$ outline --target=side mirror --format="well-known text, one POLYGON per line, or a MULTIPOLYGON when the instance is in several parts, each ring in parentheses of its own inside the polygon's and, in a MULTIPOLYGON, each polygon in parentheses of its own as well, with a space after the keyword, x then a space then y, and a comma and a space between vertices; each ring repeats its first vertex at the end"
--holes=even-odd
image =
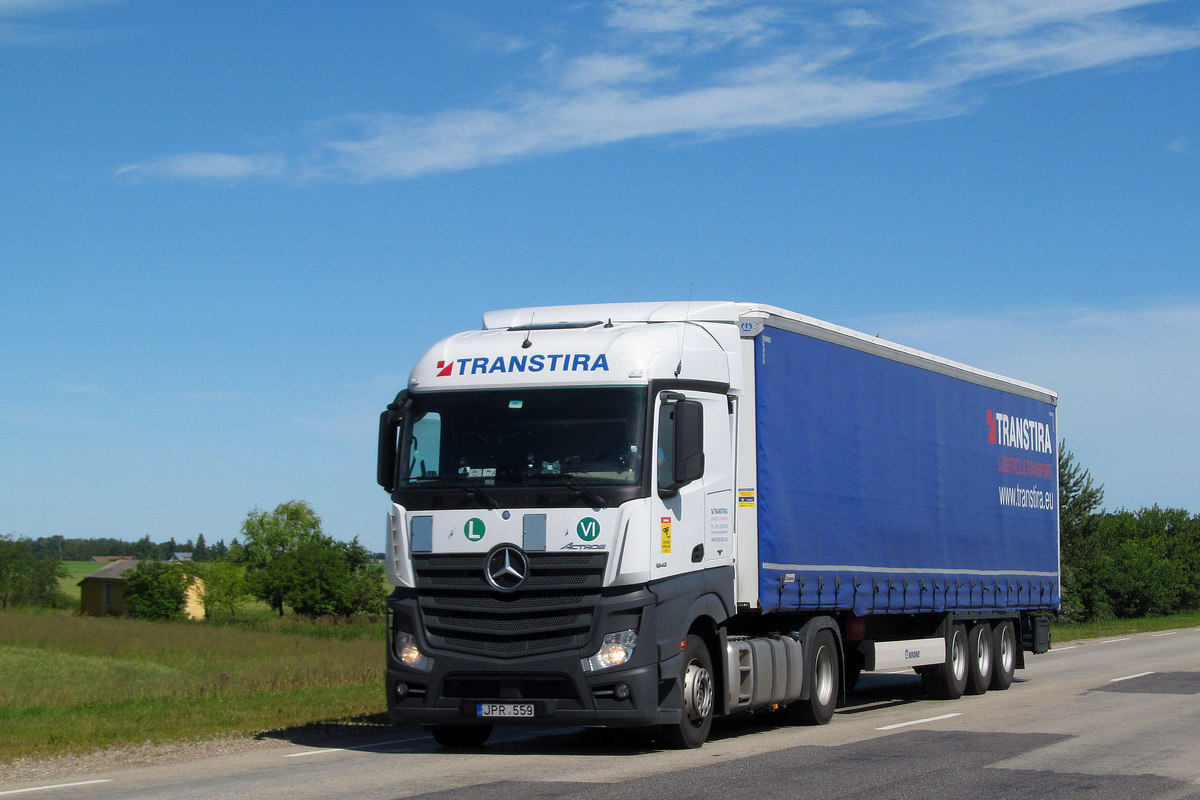
POLYGON ((391 494, 395 488, 395 480, 398 452, 397 434, 403 421, 404 415, 411 403, 406 392, 403 392, 380 414, 377 463, 377 483, 391 494))
POLYGON ((683 400, 676 403, 675 416, 675 429, 673 483, 678 487, 703 477, 705 461, 703 442, 703 405, 697 400, 683 400))

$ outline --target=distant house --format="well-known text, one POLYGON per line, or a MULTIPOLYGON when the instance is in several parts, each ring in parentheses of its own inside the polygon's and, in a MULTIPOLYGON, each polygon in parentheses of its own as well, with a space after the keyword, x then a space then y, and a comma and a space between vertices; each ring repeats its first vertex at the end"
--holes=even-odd
MULTIPOLYGON (((135 559, 122 559, 110 562, 84 578, 78 584, 81 590, 81 612, 86 615, 122 615, 126 613, 124 594, 127 572, 136 568, 139 562, 135 559)), ((201 620, 205 617, 202 599, 203 585, 198 577, 187 588, 185 598, 184 615, 190 619, 201 620)))
POLYGON ((120 560, 132 559, 132 556, 93 556, 90 560, 94 562, 103 562, 105 563, 120 560))
POLYGON ((172 560, 178 562, 189 562, 193 561, 193 554, 190 552, 174 552, 172 560))
POLYGON ((120 615, 125 613, 124 593, 125 583, 125 573, 136 568, 138 561, 134 559, 120 559, 111 561, 78 582, 81 592, 81 610, 84 615, 120 615))

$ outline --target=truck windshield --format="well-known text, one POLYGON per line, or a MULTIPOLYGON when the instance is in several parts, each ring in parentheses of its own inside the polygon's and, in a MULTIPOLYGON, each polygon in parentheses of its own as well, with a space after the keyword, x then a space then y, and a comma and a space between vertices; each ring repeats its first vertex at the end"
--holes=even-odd
POLYGON ((400 486, 431 488, 468 485, 495 486, 541 485, 574 480, 589 485, 634 485, 640 482, 643 462, 646 397, 645 388, 572 388, 411 394, 412 404, 406 413, 400 448, 400 486))

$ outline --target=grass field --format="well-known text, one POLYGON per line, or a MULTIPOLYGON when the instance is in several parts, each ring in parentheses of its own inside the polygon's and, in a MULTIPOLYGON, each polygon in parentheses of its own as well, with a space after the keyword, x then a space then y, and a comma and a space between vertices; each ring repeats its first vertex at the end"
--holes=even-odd
MULTIPOLYGON (((246 630, 194 622, 154 623, 122 618, 93 618, 61 613, 0 611, 0 756, 0 760, 138 742, 202 738, 220 734, 243 733, 384 713, 382 623, 347 628, 340 638, 263 630, 246 630)), ((304 624, 292 620, 293 630, 304 630, 304 624)))
POLYGON ((1158 631, 1191 627, 1200 627, 1200 610, 1171 616, 1072 624, 1052 624, 1052 641, 1059 642, 1081 639, 1106 637, 1126 634, 1158 631))
POLYGON ((105 565, 103 562, 83 561, 63 561, 62 564, 67 568, 68 576, 59 580, 60 588, 64 595, 78 603, 81 596, 80 588, 77 583, 83 578, 105 565))

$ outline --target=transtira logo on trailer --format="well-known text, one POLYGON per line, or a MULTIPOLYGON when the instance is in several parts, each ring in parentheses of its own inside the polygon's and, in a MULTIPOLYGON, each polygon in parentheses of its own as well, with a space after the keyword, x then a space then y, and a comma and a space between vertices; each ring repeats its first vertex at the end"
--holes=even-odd
POLYGON ((438 360, 436 376, 440 377, 500 373, 579 372, 610 371, 606 355, 602 353, 597 355, 585 354, 541 354, 514 356, 476 357, 461 358, 449 361, 438 360))
POLYGON ((1052 455, 1054 451, 1053 435, 1049 424, 1008 415, 988 409, 986 414, 989 428, 988 443, 1028 450, 1033 452, 1052 455))

